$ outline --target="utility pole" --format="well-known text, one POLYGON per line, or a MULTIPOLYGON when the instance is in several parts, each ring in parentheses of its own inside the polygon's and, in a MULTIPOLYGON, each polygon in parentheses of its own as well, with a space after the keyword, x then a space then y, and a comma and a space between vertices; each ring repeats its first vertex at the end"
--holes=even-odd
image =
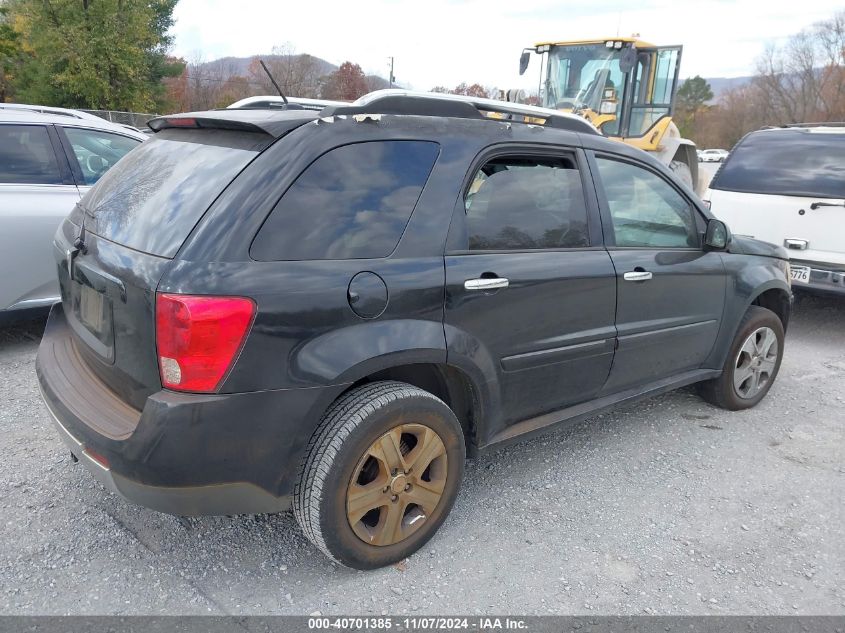
POLYGON ((394 74, 394 57, 392 56, 390 57, 389 58, 390 62, 389 85, 390 88, 393 88, 394 83, 395 79, 394 74))

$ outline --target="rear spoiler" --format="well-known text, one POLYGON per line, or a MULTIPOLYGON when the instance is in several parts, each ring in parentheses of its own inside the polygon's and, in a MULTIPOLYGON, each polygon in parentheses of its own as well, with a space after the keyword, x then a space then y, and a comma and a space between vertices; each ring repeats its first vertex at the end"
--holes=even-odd
POLYGON ((171 115, 151 119, 147 124, 150 129, 157 132, 167 129, 204 129, 225 130, 264 134, 278 138, 295 128, 317 118, 317 112, 304 110, 278 111, 233 110, 190 113, 171 115))
POLYGON ((147 124, 155 133, 165 129, 180 128, 197 129, 201 128, 212 129, 222 129, 266 134, 266 132, 258 126, 247 122, 218 119, 180 116, 168 116, 151 119, 147 124))

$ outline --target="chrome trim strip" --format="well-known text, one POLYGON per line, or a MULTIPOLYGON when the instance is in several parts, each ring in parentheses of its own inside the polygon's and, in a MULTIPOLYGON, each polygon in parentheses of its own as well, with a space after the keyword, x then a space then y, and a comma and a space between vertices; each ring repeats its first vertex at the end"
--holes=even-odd
POLYGON ((39 299, 32 299, 20 301, 6 308, 6 310, 12 310, 32 308, 43 307, 49 307, 61 301, 60 295, 55 297, 51 297, 39 299))

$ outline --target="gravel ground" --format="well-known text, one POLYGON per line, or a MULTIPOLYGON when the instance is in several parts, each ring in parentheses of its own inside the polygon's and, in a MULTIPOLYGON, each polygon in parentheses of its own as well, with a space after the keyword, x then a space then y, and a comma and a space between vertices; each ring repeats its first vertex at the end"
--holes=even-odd
POLYGON ((591 419, 571 429, 489 453, 468 464, 465 483, 452 515, 432 541, 404 564, 373 572, 356 572, 330 564, 300 533, 291 515, 180 520, 130 505, 101 488, 80 466, 72 464, 40 402, 33 368, 41 322, 0 331, 1 428, 0 449, 4 455, 0 485, 0 613, 7 614, 353 614, 457 613, 576 614, 845 614, 845 543, 843 507, 845 496, 845 300, 805 298, 796 305, 780 377, 769 396, 754 410, 733 414, 710 407, 686 389, 591 419))

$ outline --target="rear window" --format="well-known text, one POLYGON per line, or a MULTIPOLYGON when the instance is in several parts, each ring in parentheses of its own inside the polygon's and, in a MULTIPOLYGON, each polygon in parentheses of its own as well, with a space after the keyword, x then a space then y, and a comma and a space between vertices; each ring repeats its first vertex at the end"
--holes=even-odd
POLYGON ((164 130, 130 152, 108 171, 82 200, 81 204, 87 216, 85 222, 85 228, 107 239, 145 253, 172 258, 204 213, 220 193, 266 144, 267 135, 218 130, 164 130))
POLYGON ((752 193, 815 197, 845 198, 845 134, 835 133, 819 128, 812 132, 800 130, 764 131, 750 134, 737 145, 711 184, 712 189, 752 193))
POLYGON ((438 143, 419 141, 384 141, 358 143, 337 148, 321 156, 301 174, 275 207, 257 235, 251 250, 251 257, 261 261, 381 258, 389 255, 395 248, 408 222, 439 152, 438 143))

